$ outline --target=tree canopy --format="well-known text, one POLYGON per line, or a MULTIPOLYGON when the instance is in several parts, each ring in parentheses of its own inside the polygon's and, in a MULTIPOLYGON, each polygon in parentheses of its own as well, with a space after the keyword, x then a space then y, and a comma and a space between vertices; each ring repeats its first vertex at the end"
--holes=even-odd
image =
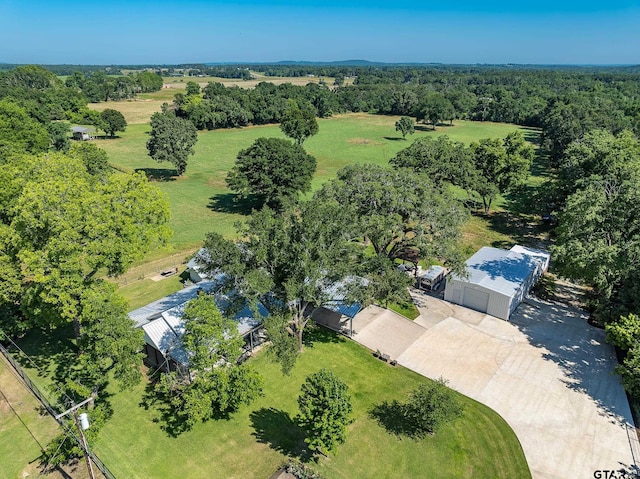
POLYGON ((3 220, 5 238, 12 238, 12 247, 6 250, 7 262, 12 265, 11 277, 3 277, 2 281, 12 282, 19 278, 21 295, 11 300, 18 306, 31 325, 50 326, 81 318, 82 308, 80 300, 84 291, 94 283, 96 272, 103 271, 109 275, 121 275, 134 261, 139 259, 153 246, 166 240, 170 233, 167 225, 169 215, 167 202, 160 192, 141 174, 113 173, 100 182, 88 174, 81 160, 58 154, 50 154, 40 157, 18 157, 4 166, 10 178, 6 185, 0 206, 0 216, 3 220))
POLYGON ((281 208, 283 204, 292 199, 296 199, 299 193, 304 193, 309 191, 311 187, 311 180, 315 172, 317 163, 314 157, 306 153, 301 146, 280 138, 259 138, 248 148, 239 152, 235 166, 227 174, 226 181, 230 189, 237 192, 243 197, 255 196, 262 203, 274 208, 281 208))
POLYGON ((78 159, 82 162, 88 174, 94 176, 104 178, 111 170, 109 165, 107 153, 92 142, 86 142, 74 142, 71 146, 68 152, 68 156, 78 159))
POLYGON ((411 392, 406 403, 401 406, 404 421, 411 426, 408 432, 412 435, 419 438, 437 432, 444 424, 462 415, 462 407, 453 390, 447 388, 445 379, 441 379, 420 385, 411 392))
MULTIPOLYGON (((232 242, 215 233, 209 234, 205 242, 207 253, 199 259, 208 271, 223 271, 227 277, 222 288, 230 295, 242 291, 242 295, 254 301, 260 299, 266 302, 271 314, 286 318, 280 323, 286 330, 291 341, 295 341, 298 352, 303 349, 303 334, 309 319, 308 312, 332 299, 334 294, 329 288, 352 275, 360 250, 349 233, 344 227, 350 220, 337 202, 314 203, 308 202, 296 207, 289 207, 279 214, 267 208, 253 214, 250 220, 238 230, 240 240, 232 242)), ((367 293, 361 290, 357 282, 350 283, 346 281, 344 285, 344 294, 365 303, 367 293)), ((292 345, 282 344, 286 339, 280 337, 280 346, 286 354, 283 363, 285 373, 292 363, 289 353, 292 345)))
POLYGON ((232 317, 222 314, 218 308, 213 296, 204 294, 188 302, 184 310, 184 332, 181 342, 188 354, 190 372, 186 376, 174 371, 162 376, 155 389, 172 409, 172 421, 176 426, 174 432, 181 432, 190 428, 197 423, 216 418, 225 417, 234 412, 243 404, 249 404, 262 394, 262 378, 251 366, 236 363, 241 356, 243 341, 238 332, 237 324, 232 317))
POLYGON ((404 140, 407 134, 413 134, 415 130, 414 127, 414 123, 413 119, 407 116, 403 116, 395 123, 395 127, 396 131, 400 131, 404 140))
POLYGON ((147 148, 151 157, 159 162, 170 162, 175 166, 177 174, 180 176, 186 171, 188 156, 195 154, 193 148, 197 141, 197 133, 196 129, 190 121, 180 118, 168 113, 154 113, 151 117, 150 123, 151 127, 150 137, 147 143, 147 148))
POLYGON ((568 277, 585 280, 595 288, 594 304, 597 315, 608 321, 617 319, 621 315, 636 311, 640 304, 637 299, 638 264, 636 239, 640 233, 640 226, 635 210, 640 189, 640 141, 627 133, 616 136, 604 132, 594 132, 569 147, 560 174, 561 189, 570 194, 566 199, 563 211, 558 216, 559 221, 557 242, 552 250, 559 270, 568 277))
POLYGON ((337 179, 326 183, 316 196, 321 201, 331 200, 341 205, 351 219, 350 233, 368 240, 376 254, 385 256, 392 260, 402 258, 414 250, 425 261, 444 260, 453 267, 459 267, 458 241, 461 237, 461 227, 467 217, 465 209, 445 191, 438 191, 426 176, 418 174, 408 169, 391 169, 369 164, 347 166, 338 172, 337 179))
POLYGON ((485 213, 489 211, 493 200, 497 194, 502 194, 513 190, 524 184, 529 174, 534 152, 532 145, 526 143, 521 132, 515 131, 507 136, 504 140, 494 139, 484 139, 471 144, 470 148, 472 152, 474 165, 478 174, 472 187, 481 197, 484 205, 485 213))
POLYGON ((434 131, 438 123, 443 120, 452 120, 455 116, 455 110, 450 101, 441 94, 434 92, 424 96, 416 111, 416 118, 418 121, 423 120, 427 120, 432 124, 434 131))
POLYGON ((288 137, 294 139, 297 145, 302 145, 307 138, 316 134, 319 128, 316 118, 316 111, 312 104, 308 102, 290 99, 287 103, 287 106, 282 117, 280 127, 283 133, 288 137))
POLYGON ((45 127, 37 121, 30 117, 26 110, 13 101, 3 98, 0 102, 0 154, 4 151, 11 151, 33 153, 38 153, 47 151, 50 144, 50 137, 45 127))
POLYGON ((335 450, 337 446, 346 440, 346 428, 352 421, 351 414, 353 409, 348 391, 348 386, 330 370, 322 369, 316 373, 309 375, 302 385, 298 403, 300 409, 299 422, 306 435, 305 441, 311 450, 325 455, 335 450))
POLYGON ((114 137, 117 131, 124 132, 127 126, 127 123, 122 113, 117 110, 111 109, 106 109, 101 112, 101 117, 103 121, 103 127, 105 131, 109 136, 114 137))
POLYGON ((453 184, 469 190, 474 182, 476 173, 470 151, 463 143, 451 140, 446 134, 435 138, 429 137, 418 138, 408 147, 400 151, 390 162, 393 166, 409 168, 429 178, 437 187, 441 188, 446 184, 453 184))

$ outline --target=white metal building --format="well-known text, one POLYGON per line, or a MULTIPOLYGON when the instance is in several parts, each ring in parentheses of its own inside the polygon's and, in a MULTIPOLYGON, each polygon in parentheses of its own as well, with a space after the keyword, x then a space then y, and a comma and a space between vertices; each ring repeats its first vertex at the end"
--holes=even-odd
POLYGON ((529 291, 549 266, 550 257, 549 253, 516 245, 510 250, 505 250, 487 247, 483 247, 466 261, 467 277, 451 274, 447 280, 444 299, 451 302, 503 319, 508 320, 510 315, 523 300, 529 291))

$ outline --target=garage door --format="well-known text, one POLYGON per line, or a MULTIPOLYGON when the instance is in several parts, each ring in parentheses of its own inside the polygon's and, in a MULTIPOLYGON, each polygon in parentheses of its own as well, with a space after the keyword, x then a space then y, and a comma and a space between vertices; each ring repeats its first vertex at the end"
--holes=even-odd
POLYGON ((469 288, 465 288, 463 305, 469 308, 482 312, 487 312, 489 298, 489 294, 481 291, 474 290, 469 288))

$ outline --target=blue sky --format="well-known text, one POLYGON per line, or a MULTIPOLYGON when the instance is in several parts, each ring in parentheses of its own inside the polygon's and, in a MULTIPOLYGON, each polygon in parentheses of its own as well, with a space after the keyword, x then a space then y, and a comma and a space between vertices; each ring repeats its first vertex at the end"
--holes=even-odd
POLYGON ((640 0, 587 1, 537 0, 528 2, 488 0, 421 1, 337 0, 312 1, 294 0, 207 1, 203 0, 148 0, 73 2, 30 0, 0 0, 0 62, 22 63, 118 64, 212 62, 271 62, 285 60, 328 61, 354 59, 389 62, 585 64, 640 64, 640 0))

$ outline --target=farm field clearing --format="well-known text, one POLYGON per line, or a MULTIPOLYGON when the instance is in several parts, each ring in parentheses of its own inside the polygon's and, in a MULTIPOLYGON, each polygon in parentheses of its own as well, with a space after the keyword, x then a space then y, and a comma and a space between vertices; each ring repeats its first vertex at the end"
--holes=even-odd
MULTIPOLYGON (((231 237, 234 233, 233 224, 251 212, 251 205, 235 201, 235 195, 228 189, 224 180, 228 171, 233 167, 238 151, 247 148, 259 137, 285 137, 277 125, 199 132, 194 156, 190 157, 186 173, 181 177, 174 176, 173 166, 167 163, 157 163, 148 156, 146 148, 147 133, 150 127, 146 124, 133 124, 118 139, 98 140, 97 145, 108 152, 111 163, 127 170, 142 169, 168 197, 172 213, 171 225, 174 231, 172 245, 175 251, 195 248, 203 241, 207 232, 214 231, 231 237)), ((467 143, 489 137, 503 137, 519 127, 507 124, 458 121, 451 127, 442 126, 435 131, 420 127, 416 134, 403 141, 395 131, 394 125, 398 117, 366 114, 347 114, 319 120, 319 133, 305 142, 305 149, 319 161, 312 185, 314 190, 336 175, 338 170, 349 164, 367 162, 384 165, 400 150, 411 144, 416 138, 446 134, 453 139, 467 143)), ((539 135, 535 130, 523 129, 527 137, 539 135)))

